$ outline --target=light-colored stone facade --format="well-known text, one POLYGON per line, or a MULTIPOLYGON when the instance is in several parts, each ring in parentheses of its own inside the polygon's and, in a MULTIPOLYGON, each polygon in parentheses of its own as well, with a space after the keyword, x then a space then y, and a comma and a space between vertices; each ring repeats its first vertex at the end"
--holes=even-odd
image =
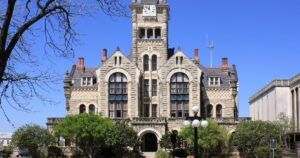
POLYGON ((262 89, 251 97, 249 102, 250 104, 250 115, 252 118, 252 120, 275 121, 280 113, 283 113, 290 118, 293 123, 293 130, 299 132, 300 130, 300 92, 300 74, 299 74, 290 79, 285 79, 275 80, 262 89))
POLYGON ((174 129, 180 131, 184 118, 184 110, 188 111, 186 115, 193 116, 192 107, 199 106, 201 117, 210 117, 214 118, 221 124, 227 127, 228 131, 232 132, 237 122, 238 112, 238 79, 235 65, 229 68, 227 58, 223 58, 221 67, 211 68, 207 68, 201 65, 198 55, 198 49, 195 50, 195 59, 188 58, 182 50, 178 49, 176 52, 168 47, 168 36, 169 6, 165 0, 161 0, 157 2, 153 0, 146 0, 136 1, 134 0, 130 7, 132 11, 132 51, 127 58, 118 48, 107 60, 107 51, 105 48, 101 66, 96 68, 87 68, 84 64, 83 58, 80 58, 78 64, 73 66, 71 72, 67 74, 65 81, 65 86, 66 106, 69 115, 76 115, 82 112, 90 112, 89 105, 95 105, 94 113, 115 119, 130 119, 131 124, 141 138, 148 133, 152 133, 157 137, 157 141, 167 132, 174 129), (126 90, 122 89, 126 94, 119 95, 111 94, 110 77, 116 73, 124 75, 126 79, 126 90), (123 106, 122 110, 126 109, 126 114, 120 114, 116 112, 116 117, 112 117, 109 109, 111 102, 124 102, 128 106, 123 106), (156 16, 149 17, 143 15, 143 9, 144 5, 154 5, 156 8, 156 16), (178 74, 182 75, 175 80, 189 80, 186 82, 180 82, 174 90, 172 78, 178 74), (172 104, 178 106, 175 111, 176 115, 172 114, 172 104), (150 29, 154 37, 147 38, 150 29), (111 96, 116 98, 120 96, 122 101, 117 99, 113 100, 111 96), (145 92, 145 83, 149 90, 145 92), (141 31, 146 37, 141 38, 141 31), (183 94, 176 93, 186 90, 183 94), (86 108, 80 109, 82 104, 86 108), (146 61, 145 56, 148 56, 148 62, 146 61), (153 60, 155 54, 157 61, 153 60), (173 99, 174 95, 179 98, 173 99), (179 109, 180 106, 186 109, 179 109), (215 78, 215 83, 211 81, 215 78), (218 104, 221 109, 217 109, 218 104), (207 108, 211 105, 212 109, 207 108))

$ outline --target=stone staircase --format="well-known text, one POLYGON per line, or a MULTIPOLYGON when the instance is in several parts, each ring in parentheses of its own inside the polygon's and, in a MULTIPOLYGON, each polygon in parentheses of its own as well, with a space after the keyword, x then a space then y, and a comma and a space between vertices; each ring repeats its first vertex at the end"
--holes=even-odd
POLYGON ((157 152, 143 152, 143 156, 146 158, 155 158, 155 153, 157 152))

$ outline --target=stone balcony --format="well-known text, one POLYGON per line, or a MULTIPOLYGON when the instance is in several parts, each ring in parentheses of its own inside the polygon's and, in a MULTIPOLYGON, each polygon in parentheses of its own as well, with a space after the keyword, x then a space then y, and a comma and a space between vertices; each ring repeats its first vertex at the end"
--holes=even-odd
MULTIPOLYGON (((172 118, 160 117, 156 118, 150 117, 135 117, 131 119, 131 123, 134 124, 158 124, 175 123, 183 123, 184 119, 185 118, 172 118)), ((237 121, 233 118, 210 118, 214 120, 219 124, 236 124, 240 121, 247 121, 251 119, 249 118, 239 118, 239 120, 237 121)))
POLYGON ((167 122, 167 118, 163 117, 153 118, 155 117, 134 117, 131 119, 131 123, 134 125, 143 124, 166 124, 167 122))

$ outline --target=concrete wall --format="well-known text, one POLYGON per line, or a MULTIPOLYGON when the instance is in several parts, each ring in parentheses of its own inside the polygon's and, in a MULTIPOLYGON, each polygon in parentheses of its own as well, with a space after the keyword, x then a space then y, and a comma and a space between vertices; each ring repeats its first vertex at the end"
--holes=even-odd
POLYGON ((284 113, 288 116, 290 116, 290 111, 291 113, 290 106, 290 88, 288 87, 275 87, 270 90, 262 96, 259 97, 254 101, 250 103, 250 115, 252 118, 252 120, 275 121, 279 113, 283 112, 284 113))

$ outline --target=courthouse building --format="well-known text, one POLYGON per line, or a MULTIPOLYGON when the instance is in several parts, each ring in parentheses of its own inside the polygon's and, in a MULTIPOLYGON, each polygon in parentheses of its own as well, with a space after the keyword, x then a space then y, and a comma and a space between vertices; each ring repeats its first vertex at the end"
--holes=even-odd
POLYGON ((290 139, 289 141, 292 149, 295 141, 300 141, 300 91, 300 73, 290 79, 278 79, 274 80, 255 94, 251 97, 249 102, 250 104, 250 115, 252 120, 275 121, 280 113, 283 113, 291 119, 292 125, 292 129, 290 132, 290 139))
MULTIPOLYGON (((229 131, 233 129, 237 122, 238 112, 238 77, 235 65, 229 66, 227 57, 222 59, 218 67, 206 67, 201 64, 197 49, 194 50, 194 58, 189 58, 183 50, 168 47, 169 38, 168 34, 169 30, 170 8, 166 0, 134 0, 130 6, 132 13, 132 48, 128 57, 118 48, 108 56, 108 50, 104 48, 100 67, 88 67, 83 58, 78 58, 78 65, 73 65, 71 70, 66 76, 64 82, 64 86, 66 101, 66 108, 69 115, 75 115, 85 113, 90 113, 99 114, 114 119, 129 119, 132 126, 137 132, 143 143, 141 151, 155 151, 159 148, 158 143, 161 138, 167 131, 174 130, 179 130, 183 125, 183 120, 188 116, 193 116, 192 107, 199 106, 200 110, 200 115, 216 119, 218 123, 227 127, 229 131)), ((57 118, 48 118, 48 126, 50 127, 56 122, 57 118)))

